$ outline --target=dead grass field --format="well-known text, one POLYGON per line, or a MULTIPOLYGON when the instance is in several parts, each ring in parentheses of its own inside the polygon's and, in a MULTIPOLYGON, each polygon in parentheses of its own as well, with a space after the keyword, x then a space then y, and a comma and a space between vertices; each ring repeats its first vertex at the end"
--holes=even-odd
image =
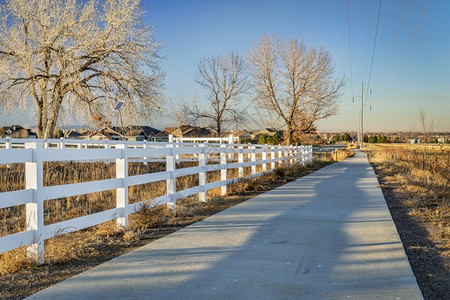
MULTIPOLYGON (((219 197, 219 188, 208 192, 208 202, 200 203, 196 195, 178 201, 175 215, 166 206, 144 207, 141 211, 130 216, 128 231, 117 227, 113 221, 86 229, 50 239, 45 241, 45 265, 37 266, 26 258, 26 251, 24 247, 0 254, 0 299, 18 299, 22 298, 110 259, 127 252, 227 208, 235 205, 249 198, 319 169, 330 163, 320 160, 316 160, 308 166, 283 167, 255 179, 242 180, 230 186, 225 197, 219 197)), ((98 193, 47 201, 45 219, 46 224, 54 223, 63 220, 92 213, 114 207, 115 201, 115 190, 98 193)), ((63 163, 50 163, 44 166, 44 185, 53 185, 89 181, 115 177, 115 165, 103 163, 89 164, 63 163)), ((0 236, 25 230, 24 207, 14 207, 0 210, 0 236)), ((24 188, 23 165, 14 165, 10 168, 0 167, 0 192, 24 188)), ((156 197, 165 193, 165 181, 129 188, 130 203, 156 197)), ((137 163, 131 163, 129 167, 129 175, 157 172, 165 168, 163 164, 154 164, 147 166, 137 163)), ((184 189, 198 184, 198 174, 177 179, 177 190, 184 189)), ((220 173, 216 171, 207 173, 207 182, 219 180, 220 173)), ((237 177, 237 170, 229 170, 228 177, 237 177)), ((194 162, 177 166, 181 168, 193 166, 194 162)), ((250 174, 251 168, 245 168, 245 175, 250 174)), ((256 171, 262 170, 260 165, 256 171)))
POLYGON ((369 145, 368 150, 370 161, 375 168, 386 199, 399 232, 412 267, 425 298, 426 299, 447 299, 450 294, 450 145, 388 145, 369 145))

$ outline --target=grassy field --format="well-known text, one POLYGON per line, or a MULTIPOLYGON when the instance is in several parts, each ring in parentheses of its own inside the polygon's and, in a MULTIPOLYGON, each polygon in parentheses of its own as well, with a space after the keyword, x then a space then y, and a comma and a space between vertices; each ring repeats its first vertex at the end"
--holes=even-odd
MULTIPOLYGON (((144 207, 141 211, 130 216, 129 229, 118 228, 113 221, 86 229, 50 239, 45 241, 45 265, 37 266, 27 259, 25 247, 0 254, 0 298, 21 298, 108 260, 222 210, 237 204, 253 196, 312 172, 330 163, 323 160, 315 160, 313 164, 306 166, 282 167, 269 174, 264 175, 254 180, 243 180, 230 186, 225 197, 218 196, 220 188, 209 191, 207 203, 200 203, 196 195, 182 199, 177 202, 177 211, 175 215, 166 206, 144 207)), ((114 207, 115 203, 115 190, 47 201, 45 209, 45 223, 49 224, 70 218, 81 216, 114 207)), ((92 164, 72 163, 49 163, 44 166, 44 185, 53 185, 113 178, 115 174, 115 164, 99 163, 92 164)), ((0 237, 25 230, 26 221, 23 207, 0 209, 0 237)), ((0 166, 0 191, 9 191, 24 188, 23 165, 13 165, 9 168, 0 166)), ((131 187, 129 193, 131 203, 156 197, 165 193, 165 181, 131 187)), ((139 163, 130 163, 129 175, 157 172, 164 169, 164 164, 150 164, 146 166, 139 163)), ((177 179, 177 190, 185 189, 198 184, 198 174, 177 179)), ((220 180, 220 170, 207 173, 207 182, 220 180)), ((237 177, 237 170, 229 170, 228 177, 237 177)), ((196 165, 195 163, 186 163, 177 167, 181 168, 196 165)), ((251 173, 251 167, 244 169, 245 176, 251 173)), ((256 171, 262 170, 260 165, 256 171)))
POLYGON ((450 294, 450 145, 395 145, 385 144, 383 145, 369 145, 367 150, 372 164, 375 168, 386 199, 399 232, 412 267, 425 298, 426 299, 447 299, 450 294))

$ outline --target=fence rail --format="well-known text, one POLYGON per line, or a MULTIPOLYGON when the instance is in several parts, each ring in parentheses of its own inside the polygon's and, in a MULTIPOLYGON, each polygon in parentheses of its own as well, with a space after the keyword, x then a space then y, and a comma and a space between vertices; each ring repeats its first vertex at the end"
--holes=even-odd
POLYGON ((206 191, 221 187, 221 194, 227 194, 227 185, 244 177, 244 167, 251 167, 251 173, 248 177, 254 177, 268 171, 270 165, 270 172, 280 165, 304 164, 312 161, 312 146, 270 146, 266 145, 163 142, 142 142, 70 140, 0 139, 0 166, 21 163, 25 164, 25 189, 0 193, 0 209, 21 205, 25 205, 27 225, 25 231, 0 237, 0 253, 27 245, 28 255, 43 264, 44 240, 63 234, 79 230, 109 221, 116 220, 118 225, 128 227, 128 215, 140 210, 144 204, 152 206, 168 204, 175 211, 177 199, 199 194, 199 201, 206 202, 206 191), (49 200, 116 189, 116 208, 48 225, 44 225, 44 202, 49 200), (48 186, 43 185, 43 163, 56 161, 97 162, 115 161, 116 165, 116 178, 78 183, 48 186), (166 180, 166 195, 130 204, 128 200, 128 187, 166 180), (165 171, 140 175, 128 176, 128 164, 132 161, 147 164, 153 162, 165 162, 166 167, 165 171), (177 191, 175 178, 198 173, 198 185, 193 187, 177 191), (206 174, 212 171, 220 171, 220 180, 207 183, 206 174), (177 163, 183 161, 197 161, 199 166, 176 169, 177 163), (227 178, 228 169, 238 169, 238 178, 227 178), (256 169, 258 165, 262 165, 259 173, 256 169), (214 164, 206 164, 213 160, 214 164))

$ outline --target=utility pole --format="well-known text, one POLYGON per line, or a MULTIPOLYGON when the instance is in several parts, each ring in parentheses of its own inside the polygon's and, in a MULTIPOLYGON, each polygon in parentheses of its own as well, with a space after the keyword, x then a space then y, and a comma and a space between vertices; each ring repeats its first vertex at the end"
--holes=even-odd
POLYGON ((360 116, 359 135, 358 142, 359 146, 359 150, 363 148, 363 112, 364 106, 363 102, 364 100, 363 93, 364 89, 363 82, 361 84, 361 99, 360 112, 360 116))
MULTIPOLYGON (((361 149, 363 148, 364 137, 363 130, 363 118, 364 106, 369 104, 364 104, 364 85, 362 81, 361 86, 361 92, 360 101, 361 99, 360 108, 360 116, 359 120, 358 137, 358 148, 361 149)), ((371 90, 370 89, 370 94, 372 94, 371 90)), ((369 105, 370 106, 370 110, 371 110, 371 106, 369 105)))

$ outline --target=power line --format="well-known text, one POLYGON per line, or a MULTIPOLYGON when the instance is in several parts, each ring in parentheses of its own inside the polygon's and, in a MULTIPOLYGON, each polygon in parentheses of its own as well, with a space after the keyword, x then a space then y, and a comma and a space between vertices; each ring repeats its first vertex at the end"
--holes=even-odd
POLYGON ((430 0, 427 0, 427 2, 424 9, 423 10, 415 31, 413 36, 410 42, 406 53, 403 59, 399 69, 394 80, 391 88, 388 93, 388 97, 389 96, 392 90, 395 85, 398 78, 401 72, 409 53, 416 36, 417 33, 419 29, 424 16, 429 4, 430 0))
POLYGON ((401 29, 403 24, 407 9, 409 1, 410 0, 407 0, 405 4, 405 5, 401 19, 393 44, 390 55, 389 56, 387 64, 385 68, 384 72, 385 74, 390 64, 395 47, 398 40, 401 29))
POLYGON ((353 98, 353 83, 352 68, 352 64, 351 45, 351 40, 350 21, 350 15, 349 0, 347 0, 347 20, 348 38, 348 47, 349 55, 350 73, 350 78, 351 92, 353 98))
MULTIPOLYGON (((369 90, 370 88, 371 77, 372 73, 374 58, 375 50, 376 46, 377 38, 379 23, 381 8, 381 6, 382 0, 380 0, 379 3, 378 13, 376 27, 374 42, 373 46, 371 64, 369 73, 369 77, 367 89, 369 90)), ((370 93, 366 93, 366 101, 367 99, 367 95, 370 93)))

